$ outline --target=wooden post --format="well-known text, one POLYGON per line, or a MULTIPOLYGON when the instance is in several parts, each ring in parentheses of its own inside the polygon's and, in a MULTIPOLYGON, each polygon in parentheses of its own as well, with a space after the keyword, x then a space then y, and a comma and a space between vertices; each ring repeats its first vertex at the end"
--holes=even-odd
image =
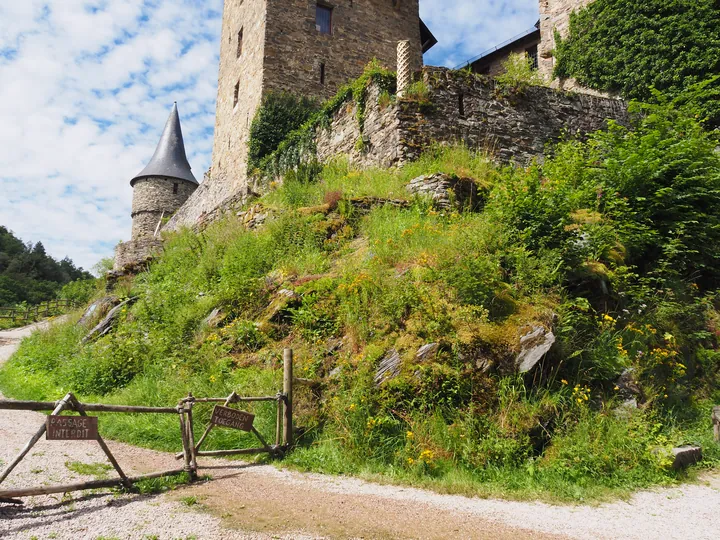
MULTIPOLYGON (((20 453, 7 467, 0 475, 0 483, 2 483, 12 471, 20 462, 46 431, 46 424, 44 421, 42 426, 25 446, 20 453)), ((68 393, 65 397, 56 404, 56 406, 51 415, 57 415, 64 410, 68 403, 72 398, 72 394, 68 393)))
POLYGON ((184 471, 191 475, 191 462, 190 445, 188 441, 188 437, 185 419, 185 408, 184 403, 181 402, 178 406, 178 414, 180 425, 181 438, 183 447, 183 456, 185 465, 184 467, 184 471))
POLYGON ((275 445, 278 449, 282 444, 283 424, 283 413, 284 415, 283 406, 284 401, 283 398, 283 394, 279 393, 276 401, 277 409, 276 432, 275 445))
MULTIPOLYGON (((197 478, 197 454, 195 444, 193 421, 192 411, 193 405, 193 401, 185 404, 186 410, 186 415, 187 436, 189 444, 190 460, 190 464, 191 468, 190 473, 190 480, 194 482, 197 478)), ((189 397, 191 397, 190 393, 189 397)))
POLYGON ((713 408, 712 418, 713 422, 714 434, 714 440, 720 444, 720 405, 713 408))
POLYGON ((285 397, 284 436, 284 444, 287 448, 293 445, 293 368, 293 353, 292 349, 285 349, 283 353, 284 381, 283 390, 285 397))

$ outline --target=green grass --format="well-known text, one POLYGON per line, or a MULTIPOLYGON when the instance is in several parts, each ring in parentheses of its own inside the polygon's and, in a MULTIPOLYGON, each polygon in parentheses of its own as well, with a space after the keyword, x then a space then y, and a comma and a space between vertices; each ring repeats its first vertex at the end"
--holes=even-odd
POLYGON ((151 479, 143 480, 134 484, 133 488, 141 494, 152 494, 161 493, 175 489, 180 486, 188 484, 190 479, 187 473, 182 473, 178 475, 167 476, 151 479))
MULTIPOLYGON (((117 292, 140 299, 122 313, 116 330, 93 343, 80 343, 86 331, 71 320, 28 338, 0 372, 0 387, 7 396, 54 401, 71 390, 82 400, 132 405, 173 406, 184 396, 273 395, 282 387, 281 350, 294 348, 296 376, 317 381, 316 388, 297 387, 295 414, 303 435, 283 463, 304 470, 351 475, 457 493, 555 501, 599 500, 649 486, 674 484, 720 463, 720 447, 711 441, 710 409, 719 399, 720 370, 718 288, 711 261, 715 244, 708 239, 699 251, 679 237, 662 241, 663 218, 682 228, 695 218, 681 194, 665 203, 669 215, 646 219, 650 208, 629 209, 623 189, 653 190, 638 180, 688 170, 672 166, 681 155, 704 163, 706 177, 693 177, 691 191, 712 188, 720 165, 698 132, 670 130, 641 141, 629 137, 563 145, 542 167, 495 167, 482 154, 460 147, 434 149, 417 162, 394 170, 356 170, 340 159, 326 166, 317 177, 292 174, 258 201, 276 213, 259 231, 247 231, 233 218, 214 224, 199 235, 184 230, 167 238, 163 257, 117 292), (474 178, 487 200, 479 212, 440 211, 427 200, 409 198, 404 186, 416 176, 440 171, 474 178), (558 344, 540 367, 524 378, 513 373, 520 335, 537 325, 553 328, 558 344), (641 407, 630 418, 617 415, 616 377, 630 367, 642 392, 641 407), (667 454, 674 445, 702 444, 706 460, 687 474, 671 471, 667 454), (401 355, 400 375, 378 388, 372 380, 378 363, 392 348, 401 355), (363 196, 408 200, 404 208, 382 204, 362 214, 353 208, 353 198, 363 196), (438 354, 419 363, 414 356, 419 346, 437 342, 438 354), (224 317, 218 328, 208 328, 202 321, 217 306, 224 317), (597 167, 599 151, 610 152, 606 168, 597 167), (657 156, 657 137, 674 147, 657 156), (283 289, 295 292, 293 300, 277 295, 283 289)), ((100 414, 101 435, 168 452, 180 450, 179 423, 175 415, 100 414)), ((257 446, 252 434, 215 428, 204 446, 209 449, 257 446)), ((265 439, 274 440, 276 413, 273 403, 247 405, 265 439)), ((204 431, 213 407, 196 405, 196 438, 204 431)))
POLYGON ((97 480, 107 479, 109 471, 113 469, 112 465, 104 463, 91 463, 91 464, 75 461, 65 463, 66 468, 71 471, 83 476, 94 476, 97 480))

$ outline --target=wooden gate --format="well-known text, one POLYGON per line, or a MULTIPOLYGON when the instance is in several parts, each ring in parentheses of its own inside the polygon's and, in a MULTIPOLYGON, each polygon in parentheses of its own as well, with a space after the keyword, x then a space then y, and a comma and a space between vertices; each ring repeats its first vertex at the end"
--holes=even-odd
POLYGON ((292 396, 293 392, 293 350, 287 349, 283 353, 284 369, 283 392, 278 392, 275 396, 241 397, 235 391, 225 398, 197 398, 190 394, 174 407, 148 407, 81 403, 71 392, 56 402, 0 400, 0 410, 52 411, 45 422, 31 438, 18 455, 0 474, 0 485, 6 479, 45 433, 47 440, 96 440, 117 473, 118 478, 88 481, 62 485, 0 490, 0 503, 23 504, 16 498, 91 489, 121 486, 130 489, 134 483, 144 480, 187 473, 191 481, 196 481, 198 468, 197 456, 222 456, 265 453, 275 456, 282 456, 293 444, 292 396), (88 416, 87 412, 159 414, 173 414, 178 416, 183 451, 176 455, 177 459, 185 459, 184 467, 132 477, 127 476, 98 432, 98 418, 88 416), (200 451, 201 446, 212 429, 218 427, 234 428, 253 433, 261 443, 262 447, 228 450, 200 451), (253 424, 254 415, 231 407, 236 404, 274 401, 277 405, 277 421, 274 444, 269 445, 253 424), (195 444, 193 410, 195 403, 223 403, 216 407, 210 422, 200 439, 195 444), (76 412, 79 416, 60 415, 64 412, 76 412))
MULTIPOLYGON (((210 421, 200 438, 192 449, 193 459, 199 456, 215 457, 237 455, 267 453, 273 456, 281 456, 293 443, 293 414, 292 410, 293 394, 293 353, 291 349, 285 349, 283 355, 283 392, 279 392, 274 396, 248 397, 241 397, 234 391, 227 397, 196 398, 192 394, 180 401, 179 405, 186 408, 188 421, 192 424, 193 420, 193 406, 198 403, 223 403, 215 406, 210 421), (253 448, 205 451, 200 449, 210 432, 217 427, 231 428, 253 433, 262 446, 253 448), (232 408, 231 405, 251 402, 276 402, 277 406, 275 441, 273 445, 268 444, 265 439, 253 425, 254 415, 248 412, 232 408)), ((183 454, 178 452, 176 459, 182 458, 183 454)), ((194 441, 194 437, 190 434, 189 440, 194 441)))
POLYGON ((192 459, 192 446, 186 443, 186 437, 182 437, 185 460, 185 467, 132 477, 126 475, 97 430, 97 417, 88 417, 86 412, 165 414, 179 415, 181 434, 186 432, 188 423, 185 417, 188 411, 182 407, 146 407, 80 403, 71 392, 57 402, 47 402, 0 400, 0 410, 52 411, 50 415, 17 456, 0 474, 0 485, 45 433, 48 440, 96 440, 117 473, 119 478, 83 482, 63 485, 0 490, 0 502, 22 503, 15 498, 20 497, 60 493, 88 489, 121 486, 130 489, 135 482, 187 472, 194 481, 197 470, 192 459), (61 416, 61 412, 77 412, 79 417, 61 416))

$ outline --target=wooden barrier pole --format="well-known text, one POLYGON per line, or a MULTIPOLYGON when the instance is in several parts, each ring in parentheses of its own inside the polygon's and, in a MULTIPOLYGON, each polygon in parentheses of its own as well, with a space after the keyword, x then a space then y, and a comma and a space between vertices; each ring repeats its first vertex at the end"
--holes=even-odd
POLYGON ((190 475, 191 473, 190 445, 188 441, 186 424, 185 421, 185 413, 184 404, 180 403, 178 407, 178 413, 180 425, 181 438, 183 447, 183 456, 185 465, 183 470, 190 475))
MULTIPOLYGON (((108 479, 104 480, 96 480, 72 484, 34 488, 20 488, 0 491, 0 498, 4 499, 8 498, 32 496, 51 494, 90 489, 110 487, 118 486, 123 484, 122 479, 108 479)), ((144 480, 177 475, 185 472, 184 469, 171 470, 136 476, 128 478, 129 482, 134 483, 144 480)))
POLYGON ((283 425, 283 413, 284 415, 283 406, 284 401, 282 394, 279 394, 276 401, 277 407, 276 433, 275 442, 275 447, 280 447, 282 443, 283 425))
POLYGON ((293 353, 292 349, 285 349, 283 353, 283 365, 284 369, 283 390, 285 397, 284 434, 284 444, 287 448, 293 445, 293 357, 293 353))
MULTIPOLYGON (((7 467, 0 475, 0 483, 2 483, 12 471, 20 462, 46 431, 46 424, 44 421, 42 426, 25 446, 20 453, 7 467)), ((64 410, 67 404, 73 397, 71 393, 68 393, 64 398, 59 401, 51 414, 53 415, 57 415, 64 410)))
MULTIPOLYGON (((167 407, 155 407, 133 406, 114 405, 83 403, 82 406, 86 412, 110 412, 133 413, 177 414, 177 408, 167 407)), ((56 402, 46 402, 24 401, 0 399, 0 410, 22 410, 39 411, 52 410, 56 407, 56 402)), ((72 407, 71 402, 68 406, 72 407)))
POLYGON ((193 403, 191 402, 186 405, 186 418, 187 434, 189 445, 191 470, 190 473, 190 480, 194 482, 197 478, 197 453, 195 447, 195 443, 192 411, 193 403))

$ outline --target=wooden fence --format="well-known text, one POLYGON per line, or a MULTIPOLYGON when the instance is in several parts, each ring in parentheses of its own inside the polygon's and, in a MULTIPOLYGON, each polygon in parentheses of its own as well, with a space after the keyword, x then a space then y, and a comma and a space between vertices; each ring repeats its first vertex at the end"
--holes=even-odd
POLYGON ((283 392, 278 392, 275 396, 241 397, 235 392, 224 398, 196 398, 191 394, 180 400, 176 407, 148 407, 81 403, 71 392, 56 402, 0 400, 0 410, 52 411, 43 424, 24 447, 19 454, 0 474, 0 485, 6 479, 45 433, 48 440, 76 441, 81 440, 96 440, 118 474, 118 478, 89 481, 62 485, 0 490, 0 503, 23 504, 17 498, 32 496, 118 486, 129 489, 137 482, 154 478, 177 475, 187 471, 191 482, 197 480, 197 456, 220 456, 267 453, 273 456, 283 455, 293 444, 293 352, 287 348, 283 353, 284 367, 283 392), (86 412, 158 414, 178 414, 182 450, 176 457, 184 460, 184 467, 132 477, 127 476, 98 432, 98 417, 88 417, 86 412), (210 432, 215 427, 234 428, 253 433, 263 446, 256 448, 208 451, 200 451, 201 446, 210 432), (269 445, 253 425, 254 415, 231 407, 232 404, 275 401, 277 405, 277 422, 274 445, 269 445), (209 424, 200 438, 195 444, 193 410, 195 403, 224 403, 216 407, 209 424), (61 412, 75 412, 84 418, 61 416, 61 412))
POLYGON ((51 315, 61 313, 69 309, 74 309, 78 305, 74 301, 62 299, 58 299, 49 301, 33 306, 19 307, 0 307, 0 319, 9 319, 15 322, 29 322, 38 320, 41 317, 47 317, 51 315))

